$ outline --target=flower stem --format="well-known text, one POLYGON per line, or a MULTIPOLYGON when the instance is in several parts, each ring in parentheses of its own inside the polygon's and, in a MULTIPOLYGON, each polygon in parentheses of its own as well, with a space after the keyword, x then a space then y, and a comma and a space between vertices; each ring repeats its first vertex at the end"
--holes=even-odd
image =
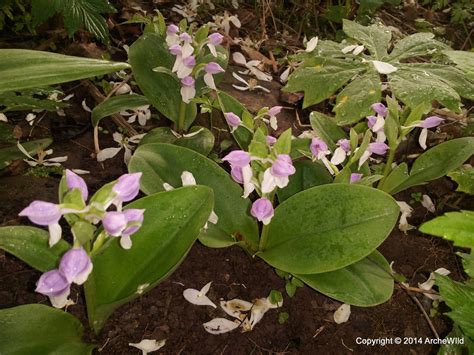
POLYGON ((177 129, 179 133, 185 132, 184 131, 185 120, 186 112, 186 103, 183 101, 182 100, 180 106, 179 111, 178 124, 177 129))
POLYGON ((268 239, 268 233, 269 225, 263 225, 262 231, 259 243, 259 252, 263 252, 266 246, 268 239))
POLYGON ((381 189, 385 180, 389 174, 392 170, 392 164, 395 156, 396 148, 398 147, 396 147, 390 148, 390 150, 389 154, 384 170, 383 174, 383 178, 380 181, 377 186, 378 189, 381 189))

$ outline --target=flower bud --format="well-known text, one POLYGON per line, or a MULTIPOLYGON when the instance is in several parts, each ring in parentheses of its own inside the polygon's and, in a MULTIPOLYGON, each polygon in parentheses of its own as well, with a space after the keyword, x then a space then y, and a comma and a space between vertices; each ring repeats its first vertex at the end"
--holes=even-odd
POLYGON ((232 112, 226 112, 228 113, 224 113, 225 118, 228 124, 232 127, 237 127, 241 124, 241 120, 237 115, 232 112))
POLYGON ((224 36, 219 33, 216 32, 209 35, 208 38, 209 44, 214 45, 219 45, 221 44, 224 37, 224 36))
POLYGON ((36 292, 40 293, 47 296, 56 296, 60 295, 69 290, 70 285, 65 276, 57 269, 53 269, 53 270, 43 273, 37 283, 36 292))
POLYGON ((251 159, 250 155, 246 152, 242 150, 234 150, 228 154, 221 160, 226 161, 227 161, 233 166, 243 167, 249 164, 251 160, 251 159))
POLYGON ((29 206, 22 210, 19 214, 19 216, 24 216, 28 217, 30 221, 38 225, 47 226, 58 223, 62 215, 61 211, 58 205, 52 203, 41 201, 36 200, 36 201, 31 202, 29 206))
POLYGON ((127 226, 128 221, 123 212, 113 212, 107 212, 104 217, 102 221, 103 226, 105 230, 109 235, 117 237, 120 236, 127 226))
POLYGON ((262 222, 266 225, 269 224, 274 214, 274 211, 272 203, 266 198, 261 198, 257 200, 252 204, 251 213, 256 219, 262 222))
POLYGON ((374 103, 371 107, 377 114, 383 117, 384 117, 387 115, 388 111, 385 105, 381 103, 374 103))
POLYGON ((61 259, 59 267, 60 272, 63 274, 69 283, 75 283, 79 285, 83 284, 87 279, 93 267, 89 256, 83 248, 73 248, 66 252, 61 259))
POLYGON ((86 184, 83 178, 71 171, 71 170, 67 169, 66 172, 66 183, 69 190, 72 190, 76 188, 80 190, 83 200, 86 201, 88 197, 88 189, 86 184))
POLYGON ((216 74, 221 73, 226 71, 217 63, 215 62, 209 62, 205 67, 204 69, 206 73, 211 74, 216 74))
POLYGON ((123 236, 128 236, 133 234, 139 230, 143 222, 144 218, 144 209, 127 209, 123 211, 123 213, 127 221, 128 226, 122 233, 123 236))
POLYGON ((112 189, 113 192, 117 194, 117 199, 123 202, 126 202, 134 199, 138 195, 140 187, 140 181, 142 174, 140 171, 139 173, 125 174, 120 177, 117 182, 112 189))

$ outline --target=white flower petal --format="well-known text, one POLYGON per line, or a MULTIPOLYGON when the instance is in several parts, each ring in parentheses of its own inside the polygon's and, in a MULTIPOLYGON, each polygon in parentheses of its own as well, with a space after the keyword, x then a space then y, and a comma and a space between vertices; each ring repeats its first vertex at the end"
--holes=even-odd
POLYGON ((48 226, 49 232, 49 246, 51 247, 58 243, 61 238, 62 234, 62 229, 59 223, 55 223, 48 226))
POLYGON ((192 173, 188 171, 183 171, 182 175, 181 173, 182 186, 193 186, 197 184, 195 179, 192 173))
POLYGON ((272 81, 272 76, 263 72, 257 68, 255 67, 250 67, 249 69, 254 76, 259 80, 266 81, 272 81))
POLYGON ((264 172, 263 179, 261 185, 261 189, 263 194, 265 194, 269 193, 273 191, 277 185, 277 183, 275 178, 271 173, 270 168, 269 168, 264 172))
POLYGON ((182 101, 186 103, 186 104, 190 103, 191 99, 192 99, 195 97, 196 93, 195 87, 191 86, 182 86, 180 90, 181 98, 182 96, 182 101))
POLYGON ((429 196, 425 194, 423 194, 422 199, 422 203, 421 201, 422 206, 426 208, 429 212, 434 213, 436 212, 436 208, 433 202, 429 196))
POLYGON ((425 150, 427 149, 426 140, 427 142, 428 129, 424 128, 423 128, 419 136, 419 144, 422 149, 425 150))
POLYGON ((30 159, 35 160, 28 152, 20 143, 18 140, 17 144, 17 148, 26 156, 30 159))
POLYGON ((350 45, 345 47, 340 51, 345 54, 346 54, 354 50, 357 46, 358 45, 350 45))
POLYGON ((231 321, 227 319, 223 318, 214 318, 214 319, 208 322, 203 324, 204 327, 207 332, 213 334, 221 334, 232 331, 240 326, 240 322, 236 320, 237 321, 231 321))
POLYGON ((305 51, 308 52, 308 53, 313 51, 316 47, 318 43, 318 36, 311 38, 312 39, 307 42, 305 51))
POLYGON ((351 313, 351 309, 350 305, 346 304, 342 304, 334 313, 334 317, 333 315, 334 321, 338 324, 340 324, 348 321, 349 318, 351 313))
POLYGON ((7 116, 3 113, 0 113, 0 121, 3 122, 8 122, 7 116))
POLYGON ((270 90, 262 86, 258 85, 254 87, 256 88, 254 89, 261 89, 261 90, 266 92, 268 93, 272 92, 270 90))
POLYGON ((247 81, 238 75, 237 73, 233 72, 232 73, 233 77, 239 81, 247 86, 248 86, 248 85, 247 81))
POLYGON ((244 56, 241 52, 235 52, 232 54, 232 58, 235 63, 246 66, 247 62, 244 56))
POLYGON ((381 74, 389 74, 394 72, 397 71, 397 68, 390 64, 385 62, 377 61, 372 61, 373 64, 376 70, 381 74))
POLYGON ((50 301, 53 307, 58 308, 63 308, 67 305, 69 304, 68 295, 69 297, 70 292, 70 288, 68 287, 66 291, 63 293, 57 296, 49 296, 50 301))
POLYGON ((166 191, 170 191, 174 189, 175 188, 171 185, 165 182, 164 184, 163 182, 163 187, 165 190, 166 191))
POLYGON ((72 282, 78 285, 82 285, 88 278, 89 274, 92 272, 93 266, 92 262, 91 262, 86 270, 77 275, 73 278, 72 282))
POLYGON ((242 168, 242 176, 243 180, 244 192, 242 198, 246 198, 254 191, 255 187, 255 186, 252 181, 253 177, 253 171, 250 165, 251 164, 248 164, 242 168))
POLYGON ((128 250, 132 247, 132 242, 130 236, 121 236, 120 240, 120 244, 123 249, 128 250))
POLYGON ((113 157, 118 154, 118 152, 123 148, 119 147, 117 148, 106 148, 100 151, 97 155, 97 160, 98 162, 102 162, 113 157))
POLYGON ((233 84, 232 86, 236 89, 242 91, 248 91, 249 89, 249 87, 244 87, 236 85, 233 84))
POLYGON ((189 288, 190 289, 185 289, 183 292, 183 297, 189 302, 193 304, 198 305, 210 306, 216 308, 218 307, 206 296, 206 295, 208 291, 211 284, 211 282, 204 286, 202 290, 198 290, 189 288))
POLYGON ((246 317, 245 316, 244 312, 246 312, 252 309, 253 304, 244 300, 238 299, 232 299, 234 300, 226 301, 221 301, 220 304, 221 308, 229 315, 237 319, 242 320, 246 317))
POLYGON ((67 161, 68 157, 66 156, 63 156, 61 157, 50 158, 45 161, 59 163, 67 161))
POLYGON ((159 341, 152 339, 144 339, 139 343, 130 343, 127 345, 137 348, 142 351, 142 355, 145 355, 151 352, 157 351, 158 350, 164 346, 166 342, 166 339, 161 340, 159 341))
POLYGON ((355 46, 357 47, 353 50, 353 54, 356 55, 357 55, 364 51, 365 47, 362 45, 358 45, 360 46, 355 46))
POLYGON ((346 153, 342 147, 338 147, 334 152, 334 153, 330 161, 333 165, 338 165, 342 163, 346 158, 346 153))
POLYGON ((290 73, 291 67, 288 67, 280 76, 280 80, 282 83, 286 83, 288 80, 289 75, 290 73))
POLYGON ((214 90, 217 90, 213 77, 213 75, 209 73, 206 73, 204 76, 204 81, 208 87, 214 90))

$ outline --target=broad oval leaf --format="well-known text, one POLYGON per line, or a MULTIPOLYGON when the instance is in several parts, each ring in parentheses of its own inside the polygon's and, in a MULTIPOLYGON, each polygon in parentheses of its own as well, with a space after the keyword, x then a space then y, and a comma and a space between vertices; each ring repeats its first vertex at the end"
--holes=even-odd
POLYGON ((63 55, 54 53, 40 51, 17 49, 0 49, 0 92, 19 90, 28 88, 39 87, 77 80, 102 75, 129 68, 129 64, 125 63, 63 55))
MULTIPOLYGON (((20 151, 16 145, 9 147, 0 149, 0 169, 2 169, 9 165, 12 161, 20 159, 27 159, 27 157, 20 151)), ((52 139, 48 138, 43 138, 45 139, 41 139, 28 142, 22 143, 22 145, 29 154, 33 156, 40 150, 43 150, 53 143, 52 139)))
POLYGON ((398 217, 399 207, 391 196, 381 191, 366 186, 343 184, 329 184, 308 189, 293 196, 277 207, 268 231, 268 242, 263 251, 257 255, 274 267, 287 272, 298 274, 311 274, 327 272, 342 268, 362 259, 374 251, 386 238, 393 228, 398 217))
POLYGON ((63 354, 78 355, 91 354, 94 345, 82 342, 83 327, 80 321, 69 313, 48 306, 37 304, 29 304, 16 307, 0 310, 0 346, 2 354, 15 354, 19 355, 36 354, 63 354))
POLYGON ((258 228, 254 218, 249 217, 250 201, 241 197, 243 193, 241 187, 230 178, 229 174, 213 161, 189 149, 168 144, 146 144, 138 148, 133 155, 128 167, 130 172, 142 172, 141 188, 144 193, 151 194, 163 190, 163 183, 168 183, 175 187, 182 186, 181 175, 183 171, 189 171, 194 175, 197 184, 209 186, 214 190, 215 205, 214 210, 219 219, 216 225, 208 223, 208 230, 201 233, 200 240, 207 245, 213 247, 218 245, 205 243, 206 235, 220 236, 219 245, 240 241, 242 237, 249 243, 251 248, 255 248, 258 243, 258 228))
POLYGON ((6 227, 0 227, 0 248, 17 257, 25 263, 38 270, 44 272, 57 268, 60 257, 71 247, 65 240, 60 240, 57 244, 50 248, 48 243, 49 239, 49 233, 45 230, 38 228, 26 226, 8 226, 6 227))
POLYGON ((338 270, 324 273, 305 275, 297 274, 296 276, 312 288, 325 295, 344 303, 361 307, 371 307, 385 302, 390 299, 393 292, 394 284, 394 280, 390 272, 390 267, 383 255, 376 251, 365 258, 355 263, 338 270))
POLYGON ((156 194, 142 198, 126 206, 126 208, 132 208, 145 209, 144 222, 139 231, 132 235, 132 249, 124 250, 119 244, 118 238, 112 240, 106 248, 92 259, 94 267, 85 287, 88 312, 90 324, 98 332, 108 317, 116 308, 155 286, 159 282, 171 274, 183 259, 193 244, 211 212, 213 203, 213 191, 206 186, 190 186, 171 191, 156 194))
POLYGON ((416 159, 411 169, 409 177, 400 185, 387 192, 394 194, 410 187, 418 185, 441 177, 462 165, 468 159, 474 154, 474 137, 465 137, 447 141, 437 145, 424 153, 416 159))
POLYGON ((149 102, 146 97, 139 95, 131 94, 133 95, 121 95, 112 97, 96 106, 92 111, 91 119, 94 126, 97 126, 102 118, 112 115, 116 113, 130 109, 134 109, 141 106, 149 105, 149 102))

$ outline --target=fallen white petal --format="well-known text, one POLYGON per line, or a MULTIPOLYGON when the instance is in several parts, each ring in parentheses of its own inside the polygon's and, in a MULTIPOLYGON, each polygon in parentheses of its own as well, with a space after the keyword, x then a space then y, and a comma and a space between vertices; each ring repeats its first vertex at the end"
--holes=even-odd
POLYGON ((119 147, 117 148, 107 148, 100 151, 97 155, 97 161, 100 162, 101 162, 114 157, 114 156, 118 154, 118 152, 123 148, 119 147))
POLYGON ((188 171, 183 171, 182 175, 181 173, 182 186, 192 186, 196 185, 196 181, 192 173, 188 171))
POLYGON ((364 51, 365 47, 363 45, 359 45, 358 47, 357 45, 353 52, 354 55, 357 55, 364 51))
POLYGON ((305 51, 308 52, 308 53, 313 51, 316 47, 318 43, 318 36, 311 38, 311 40, 307 42, 305 51))
POLYGON ((345 54, 346 54, 354 50, 357 46, 358 45, 350 45, 345 47, 340 51, 345 54))
POLYGON ((245 312, 249 311, 252 307, 254 305, 250 302, 244 300, 238 299, 232 299, 234 300, 226 301, 221 301, 220 304, 221 308, 229 315, 240 320, 244 319, 245 317, 244 311, 245 312))
POLYGON ((280 76, 280 80, 282 83, 286 83, 288 80, 288 79, 290 72, 291 68, 289 66, 280 76))
POLYGON ((3 113, 0 113, 0 121, 3 122, 8 122, 7 116, 3 113))
POLYGON ((350 305, 346 304, 342 304, 334 313, 334 317, 333 315, 334 321, 338 324, 340 324, 348 321, 349 317, 350 317, 351 311, 350 305))
POLYGON ((140 350, 142 350, 142 355, 145 355, 149 353, 149 352, 153 352, 158 350, 164 346, 166 342, 166 339, 161 340, 159 341, 152 339, 144 339, 139 343, 129 343, 129 347, 130 346, 134 347, 140 350))
POLYGON ((389 74, 394 72, 397 71, 397 68, 390 64, 385 62, 377 61, 372 61, 373 64, 376 70, 381 74, 389 74))
POLYGON ((227 319, 223 318, 215 318, 208 322, 203 324, 204 327, 207 332, 213 334, 220 334, 232 331, 240 326, 240 322, 236 320, 237 321, 231 321, 227 319))
POLYGON ((232 54, 232 58, 234 62, 238 64, 246 66, 247 62, 243 54, 239 52, 235 52, 232 54))
POLYGON ((434 213, 437 211, 433 202, 429 196, 425 194, 423 194, 422 199, 422 203, 421 201, 422 206, 426 208, 429 212, 434 213))
POLYGON ((204 305, 211 306, 215 308, 217 308, 217 307, 206 295, 209 290, 210 287, 212 282, 210 282, 204 286, 201 290, 192 289, 190 288, 183 291, 183 297, 189 302, 196 305, 204 305))

